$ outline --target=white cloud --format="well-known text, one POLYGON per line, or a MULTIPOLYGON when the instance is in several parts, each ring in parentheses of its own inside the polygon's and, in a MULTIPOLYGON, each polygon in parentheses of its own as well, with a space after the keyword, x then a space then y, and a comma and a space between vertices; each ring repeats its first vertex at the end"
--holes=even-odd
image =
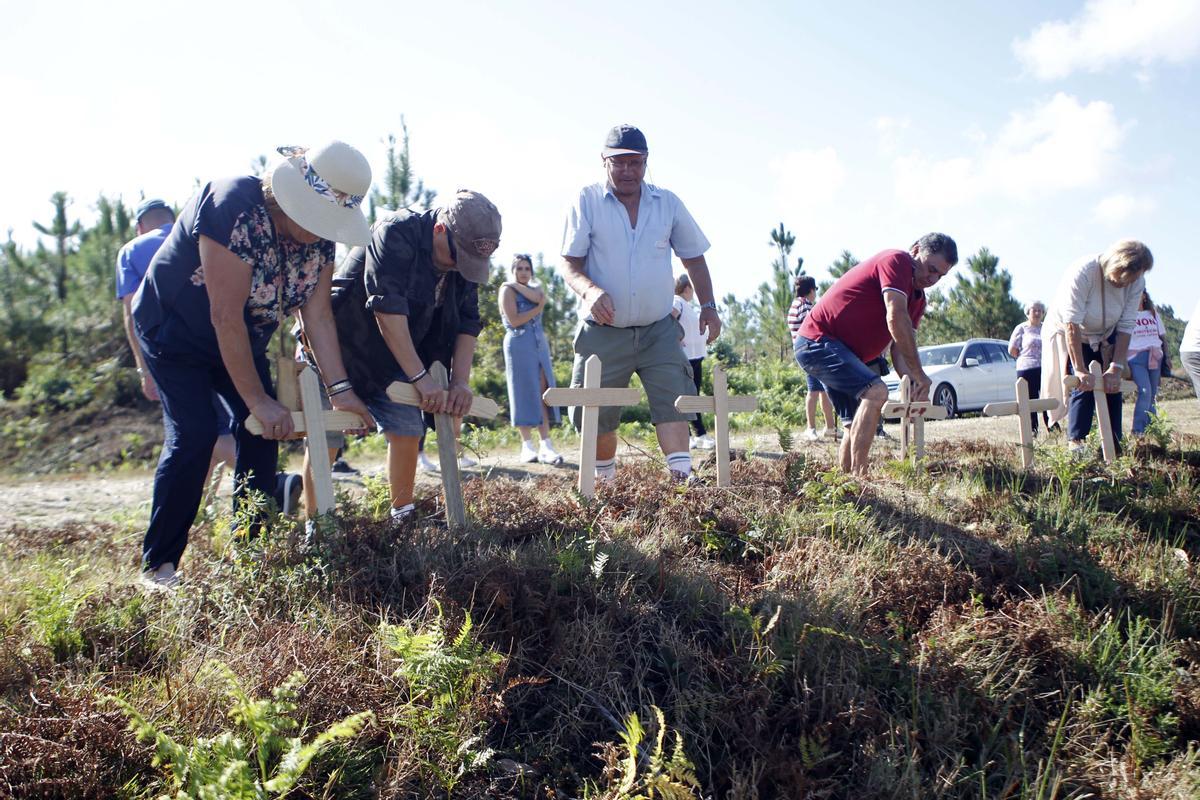
POLYGON ((909 118, 905 117, 900 118, 887 116, 881 116, 874 121, 879 140, 879 151, 887 156, 897 151, 901 135, 910 127, 911 122, 909 118))
POLYGON ((791 209, 806 210, 813 209, 826 205, 845 181, 846 171, 835 148, 828 146, 822 148, 792 151, 770 162, 770 169, 776 178, 778 192, 783 206, 791 209))
POLYGON ((1156 204, 1152 198, 1135 196, 1122 193, 1116 193, 1106 197, 1097 203, 1093 210, 1093 216, 1096 221, 1110 225, 1120 224, 1136 215, 1144 215, 1152 213, 1156 209, 1156 204))
POLYGON ((1136 74, 1144 81, 1149 65, 1160 62, 1182 64, 1200 55, 1200 0, 1089 0, 1081 12, 1072 20, 1041 23, 1027 38, 1013 41, 1013 50, 1024 67, 1042 81, 1064 78, 1077 71, 1098 72, 1124 62, 1131 62, 1139 67, 1136 74))
POLYGON ((976 133, 977 150, 972 155, 938 159, 916 151, 893 161, 897 195, 906 202, 931 207, 947 207, 989 196, 1023 199, 1099 184, 1112 169, 1124 132, 1111 105, 1098 100, 1085 104, 1066 94, 1061 93, 1027 111, 1016 111, 993 137, 976 133))

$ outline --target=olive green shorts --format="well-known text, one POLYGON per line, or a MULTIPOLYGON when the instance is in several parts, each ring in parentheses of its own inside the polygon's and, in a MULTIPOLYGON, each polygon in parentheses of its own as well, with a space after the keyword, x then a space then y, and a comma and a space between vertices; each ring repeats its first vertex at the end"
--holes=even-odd
MULTIPOLYGON (((627 388, 633 374, 638 374, 648 399, 653 424, 691 421, 695 415, 676 412, 674 405, 678 396, 695 394, 692 369, 680 345, 683 332, 678 322, 669 315, 650 325, 621 328, 582 322, 577 330, 574 341, 575 358, 573 366, 571 387, 580 387, 583 382, 584 363, 593 353, 601 359, 601 386, 605 388, 627 388)), ((605 433, 617 430, 621 414, 621 407, 601 407, 599 411, 599 431, 605 433)), ((570 407, 570 417, 577 430, 581 425, 581 407, 570 407)))

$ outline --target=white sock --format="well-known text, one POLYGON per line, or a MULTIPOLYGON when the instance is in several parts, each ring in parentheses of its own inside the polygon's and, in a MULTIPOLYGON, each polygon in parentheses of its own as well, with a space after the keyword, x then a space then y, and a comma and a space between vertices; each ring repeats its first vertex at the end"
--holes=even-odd
POLYGON ((678 472, 686 475, 690 475, 692 471, 692 461, 690 452, 686 451, 679 452, 668 454, 666 458, 668 469, 674 472, 678 472))
POLYGON ((610 480, 615 478, 615 458, 603 460, 597 460, 595 464, 595 476, 603 480, 610 480))

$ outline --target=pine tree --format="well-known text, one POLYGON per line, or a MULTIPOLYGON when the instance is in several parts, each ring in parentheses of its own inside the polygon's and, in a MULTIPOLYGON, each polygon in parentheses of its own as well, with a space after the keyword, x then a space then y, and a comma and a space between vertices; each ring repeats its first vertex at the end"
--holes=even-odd
POLYGON ((417 205, 427 212, 432 206, 437 192, 425 188, 423 181, 414 180, 411 163, 410 140, 406 123, 402 114, 401 119, 402 134, 398 149, 395 134, 389 134, 386 140, 387 146, 387 165, 383 187, 373 187, 369 198, 368 219, 374 224, 379 208, 395 211, 417 205))
POLYGON ((781 221, 778 228, 771 231, 771 244, 778 248, 779 255, 772 263, 772 273, 771 280, 760 285, 753 303, 759 333, 772 353, 782 360, 790 358, 792 340, 786 323, 787 313, 794 297, 793 282, 803 271, 803 258, 798 257, 794 272, 788 268, 788 259, 795 241, 795 236, 787 230, 781 221))
POLYGON ((832 279, 827 281, 821 281, 819 284, 819 290, 822 295, 832 287, 833 283, 850 269, 860 263, 858 259, 848 250, 843 250, 839 257, 829 266, 828 270, 832 279))
MULTIPOLYGON (((35 221, 32 226, 40 233, 54 238, 56 255, 52 268, 56 299, 60 308, 65 305, 68 295, 68 256, 72 250, 71 240, 79 236, 82 229, 78 221, 69 222, 67 216, 67 207, 70 202, 68 195, 60 191, 53 194, 50 200, 54 208, 54 216, 51 222, 44 225, 35 221)), ((60 320, 62 354, 65 358, 69 353, 69 340, 65 320, 60 320)), ((39 242, 39 254, 45 253, 39 242)))
POLYGON ((958 282, 947 291, 947 322, 956 339, 981 338, 1008 339, 1014 327, 1025 318, 1021 305, 1011 294, 1012 279, 1008 271, 999 268, 999 258, 983 246, 977 253, 967 259, 965 272, 960 273, 958 282))

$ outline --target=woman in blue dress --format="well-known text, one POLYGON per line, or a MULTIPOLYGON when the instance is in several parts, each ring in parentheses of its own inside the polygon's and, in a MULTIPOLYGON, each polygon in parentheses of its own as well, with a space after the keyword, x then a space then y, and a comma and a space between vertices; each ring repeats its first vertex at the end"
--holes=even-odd
POLYGON ((504 350, 511 422, 521 433, 522 445, 520 457, 523 462, 539 462, 549 464, 561 464, 564 458, 553 448, 549 432, 551 422, 558 424, 560 412, 543 404, 541 397, 545 389, 556 386, 549 351, 541 319, 546 300, 544 290, 529 285, 534 274, 530 255, 520 254, 514 257, 511 268, 512 280, 502 285, 499 295, 499 305, 505 328, 504 350), (535 449, 532 439, 533 428, 539 429, 540 445, 535 449))

